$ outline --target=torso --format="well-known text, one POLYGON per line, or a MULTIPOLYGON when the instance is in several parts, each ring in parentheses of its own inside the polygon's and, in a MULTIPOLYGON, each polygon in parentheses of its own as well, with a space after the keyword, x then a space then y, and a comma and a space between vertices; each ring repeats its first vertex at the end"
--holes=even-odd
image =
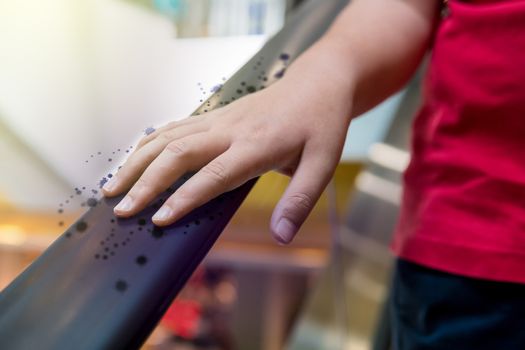
POLYGON ((442 22, 437 31, 429 70, 426 79, 424 104, 414 124, 413 158, 405 176, 405 188, 401 216, 393 245, 394 250, 400 257, 434 268, 473 277, 525 283, 525 172, 525 0, 470 0, 472 1, 449 1, 450 13, 442 22))

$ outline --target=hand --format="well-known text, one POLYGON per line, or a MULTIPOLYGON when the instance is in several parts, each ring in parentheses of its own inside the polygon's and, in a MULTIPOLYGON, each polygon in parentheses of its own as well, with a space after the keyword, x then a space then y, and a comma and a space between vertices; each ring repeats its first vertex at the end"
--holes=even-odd
POLYGON ((234 103, 208 113, 168 124, 142 139, 134 152, 110 182, 104 186, 103 191, 106 196, 114 196, 129 190, 126 196, 114 209, 116 216, 127 217, 136 214, 180 177, 190 171, 199 171, 172 194, 152 218, 155 224, 161 226, 171 224, 195 208, 204 204, 222 193, 229 191, 266 172, 274 169, 293 177, 287 189, 274 210, 271 221, 271 229, 275 238, 282 243, 290 242, 316 203, 330 179, 339 160, 348 125, 347 118, 342 118, 344 106, 334 106, 329 99, 321 99, 316 90, 299 88, 290 96, 290 84, 281 81, 264 90, 244 97, 234 103))

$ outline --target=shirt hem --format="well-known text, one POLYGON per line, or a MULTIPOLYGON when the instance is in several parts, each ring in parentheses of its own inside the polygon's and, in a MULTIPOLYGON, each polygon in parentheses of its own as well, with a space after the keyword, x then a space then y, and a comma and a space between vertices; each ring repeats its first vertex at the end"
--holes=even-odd
POLYGON ((511 282, 525 284, 525 273, 519 273, 519 271, 525 271, 525 255, 517 254, 510 252, 482 250, 419 237, 412 237, 396 244, 394 242, 391 247, 394 254, 399 258, 430 268, 450 273, 467 277, 502 282, 511 282))

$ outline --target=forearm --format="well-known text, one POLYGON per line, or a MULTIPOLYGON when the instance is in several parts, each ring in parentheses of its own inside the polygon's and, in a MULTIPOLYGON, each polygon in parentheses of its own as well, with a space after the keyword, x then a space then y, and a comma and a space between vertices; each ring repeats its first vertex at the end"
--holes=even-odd
POLYGON ((129 190, 127 196, 114 208, 117 215, 127 217, 136 214, 185 173, 201 169, 165 201, 152 220, 158 225, 168 225, 222 193, 232 190, 254 177, 273 169, 294 176, 272 214, 271 228, 277 240, 283 243, 289 243, 323 192, 339 160, 346 136, 346 127, 353 117, 367 110, 401 87, 415 70, 428 45, 435 20, 438 0, 353 0, 323 37, 292 64, 283 79, 266 89, 244 97, 226 106, 180 122, 171 123, 147 136, 137 146, 132 156, 104 188, 105 195, 114 196, 129 190))
POLYGON ((296 87, 304 86, 301 91, 309 95, 308 89, 314 89, 318 95, 322 95, 327 104, 336 103, 340 105, 340 112, 345 113, 349 119, 365 112, 401 88, 415 71, 428 47, 437 18, 438 0, 354 0, 343 11, 326 34, 313 46, 302 55, 292 64, 283 80, 296 87))

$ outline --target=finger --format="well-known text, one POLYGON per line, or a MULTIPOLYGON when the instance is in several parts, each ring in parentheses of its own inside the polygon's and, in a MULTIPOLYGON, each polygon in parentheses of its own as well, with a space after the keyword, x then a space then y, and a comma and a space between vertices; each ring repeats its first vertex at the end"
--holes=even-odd
POLYGON ((142 173, 149 165, 165 148, 169 143, 186 136, 204 132, 207 128, 202 125, 189 125, 184 127, 178 128, 164 132, 132 154, 111 180, 104 185, 103 190, 104 195, 108 196, 114 196, 120 194, 130 188, 138 179, 142 173))
POLYGON ((326 157, 322 157, 315 154, 307 156, 305 152, 285 192, 273 212, 270 225, 271 230, 274 237, 279 243, 286 244, 292 241, 297 232, 317 202, 328 183, 332 175, 335 165, 326 161, 326 157))
POLYGON ((170 122, 167 124, 157 129, 150 134, 143 137, 138 143, 135 148, 135 152, 151 141, 153 140, 163 133, 171 130, 177 128, 190 125, 190 124, 194 124, 203 120, 202 116, 192 116, 194 117, 189 117, 179 120, 170 122))
POLYGON ((229 191, 241 185, 250 179, 259 175, 266 170, 265 165, 254 157, 254 151, 247 148, 236 146, 227 151, 219 156, 202 168, 199 172, 194 175, 170 197, 153 217, 153 221, 156 225, 163 226, 171 224, 194 209, 208 202, 222 193, 229 191))
POLYGON ((225 138, 215 137, 205 137, 203 133, 188 136, 169 143, 159 155, 147 168, 120 203, 114 209, 116 215, 125 217, 133 215, 140 211, 184 174, 192 170, 200 168, 228 148, 228 145, 225 138))

